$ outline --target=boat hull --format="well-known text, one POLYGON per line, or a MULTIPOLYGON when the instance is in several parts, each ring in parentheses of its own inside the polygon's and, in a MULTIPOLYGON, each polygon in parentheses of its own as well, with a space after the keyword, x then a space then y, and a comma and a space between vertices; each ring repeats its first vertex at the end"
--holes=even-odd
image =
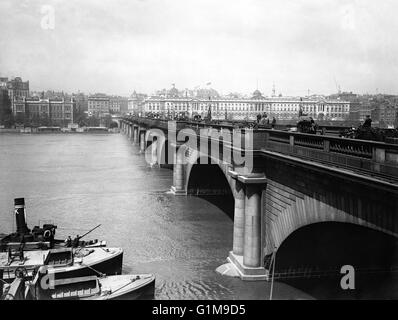
MULTIPOLYGON (((48 266, 47 264, 50 279, 59 280, 57 279, 74 278, 95 275, 97 276, 102 274, 111 275, 119 275, 122 273, 123 255, 123 250, 119 248, 92 248, 89 250, 103 250, 101 257, 97 256, 91 259, 89 254, 87 258, 79 259, 75 259, 74 263, 70 265, 58 266, 48 266)), ((39 267, 39 266, 46 265, 43 262, 32 265, 16 265, 5 268, 3 275, 3 280, 10 283, 15 279, 15 270, 20 267, 26 269, 26 273, 25 276, 27 280, 32 280, 33 271, 39 267)))
POLYGON ((68 278, 72 278, 83 277, 87 276, 104 274, 109 275, 120 275, 122 272, 123 254, 123 250, 119 253, 114 255, 106 260, 94 263, 87 266, 81 265, 77 268, 70 267, 62 268, 54 268, 55 280, 68 278))
MULTIPOLYGON (((155 276, 151 275, 139 275, 142 277, 146 277, 129 286, 122 287, 120 291, 116 286, 116 290, 107 295, 101 294, 100 296, 94 297, 88 300, 151 300, 154 298, 155 286, 155 276)), ((111 276, 106 279, 111 282, 113 277, 111 276)), ((101 283, 102 287, 106 287, 107 284, 101 283)), ((122 276, 117 277, 129 277, 128 275, 122 276)))

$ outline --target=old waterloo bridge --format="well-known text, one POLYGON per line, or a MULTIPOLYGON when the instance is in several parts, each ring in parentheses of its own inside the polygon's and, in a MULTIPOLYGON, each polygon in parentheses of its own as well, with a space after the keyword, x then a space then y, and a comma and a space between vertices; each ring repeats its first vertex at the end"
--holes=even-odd
POLYGON ((236 266, 241 278, 247 280, 262 280, 269 277, 271 257, 277 253, 276 274, 291 276, 319 275, 338 272, 342 265, 350 264, 365 272, 392 269, 397 266, 396 241, 398 234, 398 145, 336 137, 327 135, 312 135, 280 130, 237 128, 229 124, 198 123, 182 121, 170 125, 166 120, 132 117, 121 119, 121 130, 145 153, 150 153, 153 161, 166 165, 173 169, 173 184, 171 188, 175 195, 192 195, 223 198, 221 202, 232 208, 224 208, 234 220, 233 245, 228 260, 236 266), (242 142, 237 145, 224 137, 224 132, 230 132, 242 142), (236 159, 253 157, 250 165, 236 159), (179 136, 182 131, 185 137, 171 140, 170 136, 179 136), (216 152, 210 153, 211 146, 217 146, 216 152))

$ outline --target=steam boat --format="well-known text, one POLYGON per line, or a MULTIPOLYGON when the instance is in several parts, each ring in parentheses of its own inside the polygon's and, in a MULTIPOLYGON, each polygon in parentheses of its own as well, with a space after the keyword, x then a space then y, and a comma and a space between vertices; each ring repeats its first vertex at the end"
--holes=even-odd
POLYGON ((66 278, 108 274, 108 275, 121 274, 122 270, 123 252, 122 248, 65 248, 45 250, 35 250, 24 251, 21 246, 20 250, 15 250, 9 249, 8 252, 0 252, 0 269, 3 274, 3 280, 7 282, 12 282, 18 273, 22 272, 26 278, 31 279, 34 273, 34 270, 41 266, 45 266, 47 268, 49 275, 56 279, 64 279, 66 278))
POLYGON ((44 224, 43 227, 35 226, 32 231, 27 227, 25 212, 25 202, 22 197, 14 200, 17 231, 11 234, 0 236, 0 300, 64 300, 69 299, 86 300, 133 299, 153 297, 154 293, 155 276, 151 274, 122 275, 123 250, 119 248, 108 248, 104 241, 84 241, 80 239, 100 226, 100 224, 82 236, 78 236, 73 240, 69 237, 66 241, 55 239, 55 229, 58 227, 53 224, 44 224))
POLYGON ((17 232, 6 235, 0 235, 0 251, 6 251, 10 248, 14 249, 19 247, 23 242, 24 246, 24 250, 31 250, 50 249, 70 247, 106 247, 106 241, 99 241, 98 239, 87 241, 82 240, 82 238, 100 226, 100 224, 82 236, 78 236, 73 239, 69 237, 65 240, 55 239, 55 234, 57 226, 53 224, 45 224, 41 227, 36 225, 31 231, 27 226, 26 221, 25 198, 14 199, 14 204, 17 232))

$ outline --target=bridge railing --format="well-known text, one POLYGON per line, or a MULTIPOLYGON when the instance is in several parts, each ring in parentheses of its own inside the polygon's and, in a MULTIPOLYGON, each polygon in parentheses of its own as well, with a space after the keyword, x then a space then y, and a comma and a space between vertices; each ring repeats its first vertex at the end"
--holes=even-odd
POLYGON ((320 162, 340 167, 371 173, 388 178, 398 179, 398 145, 379 142, 341 138, 337 137, 316 135, 272 130, 264 130, 266 136, 262 150, 267 151, 272 151, 320 162))

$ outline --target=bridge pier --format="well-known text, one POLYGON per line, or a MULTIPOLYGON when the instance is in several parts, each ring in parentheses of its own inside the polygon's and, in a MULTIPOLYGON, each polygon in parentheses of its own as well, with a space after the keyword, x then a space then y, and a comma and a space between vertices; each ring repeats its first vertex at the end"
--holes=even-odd
POLYGON ((146 132, 144 128, 139 128, 139 139, 140 153, 144 153, 146 148, 146 143, 145 138, 146 132))
POLYGON ((129 126, 129 135, 128 133, 129 140, 132 140, 133 138, 133 126, 135 125, 131 124, 129 126))
POLYGON ((185 187, 185 153, 186 147, 185 145, 181 145, 171 144, 171 147, 176 148, 176 152, 174 153, 173 178, 173 184, 171 188, 172 193, 175 195, 186 195, 187 193, 185 187))
POLYGON ((135 125, 133 128, 133 140, 134 144, 138 144, 139 142, 139 127, 135 125))
POLYGON ((158 160, 157 156, 158 152, 157 151, 158 147, 158 143, 157 138, 154 138, 154 139, 151 145, 151 149, 152 161, 153 161, 152 165, 158 164, 158 160))
POLYGON ((128 129, 129 127, 128 132, 128 136, 130 141, 131 139, 133 134, 133 130, 131 129, 133 129, 133 125, 131 124, 129 124, 128 129))
POLYGON ((165 153, 165 142, 166 140, 164 136, 158 136, 157 139, 156 152, 157 150, 157 160, 159 167, 160 167, 165 164, 163 161, 165 162, 165 156, 163 156, 165 153))
POLYGON ((263 263, 262 244, 263 235, 262 228, 262 192, 266 181, 265 174, 255 174, 241 175, 233 171, 229 171, 229 175, 235 180, 235 200, 233 246, 233 251, 231 251, 227 259, 229 263, 233 265, 242 280, 267 280, 267 271, 264 267, 263 263))
POLYGON ((238 180, 234 179, 235 195, 234 221, 233 240, 233 253, 236 255, 243 255, 244 238, 245 216, 245 194, 244 185, 238 180))
POLYGON ((257 268, 261 266, 261 188, 254 184, 246 184, 245 203, 245 212, 244 245, 244 249, 243 262, 244 266, 252 267, 257 268))

